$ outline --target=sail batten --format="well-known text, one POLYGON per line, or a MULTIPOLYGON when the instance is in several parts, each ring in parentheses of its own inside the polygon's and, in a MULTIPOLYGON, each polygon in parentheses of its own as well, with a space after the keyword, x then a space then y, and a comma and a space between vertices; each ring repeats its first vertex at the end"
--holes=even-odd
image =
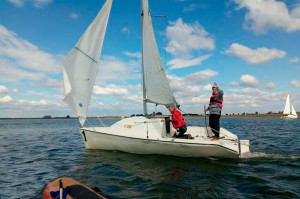
POLYGON ((64 61, 63 67, 64 87, 64 101, 68 103, 71 108, 79 117, 80 122, 83 127, 86 118, 87 110, 90 102, 99 62, 106 30, 108 20, 112 4, 112 0, 107 0, 101 9, 96 17, 79 40, 73 49, 69 52, 64 61))
POLYGON ((79 48, 75 46, 74 48, 81 52, 83 54, 90 59, 96 63, 98 63, 98 61, 97 61, 91 57, 79 48))

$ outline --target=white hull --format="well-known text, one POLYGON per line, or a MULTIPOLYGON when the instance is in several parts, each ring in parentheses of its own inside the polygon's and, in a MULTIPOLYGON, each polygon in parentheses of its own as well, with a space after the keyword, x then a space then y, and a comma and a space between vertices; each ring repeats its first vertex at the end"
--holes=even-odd
POLYGON ((80 128, 80 131, 85 144, 86 148, 92 149, 115 150, 138 154, 157 154, 178 156, 185 157, 210 157, 233 158, 238 158, 241 154, 250 152, 249 149, 249 140, 238 140, 237 136, 222 128, 221 127, 220 134, 221 139, 217 141, 211 141, 207 135, 212 136, 213 134, 209 127, 188 127, 187 133, 191 134, 195 139, 187 139, 171 138, 174 132, 173 127, 169 128, 171 124, 168 117, 160 118, 153 118, 149 119, 142 117, 134 117, 122 120, 109 127, 90 127, 80 128), (148 131, 148 139, 147 136, 147 129, 148 131))
POLYGON ((283 116, 283 118, 290 119, 294 119, 298 118, 298 115, 285 115, 287 116, 283 116))

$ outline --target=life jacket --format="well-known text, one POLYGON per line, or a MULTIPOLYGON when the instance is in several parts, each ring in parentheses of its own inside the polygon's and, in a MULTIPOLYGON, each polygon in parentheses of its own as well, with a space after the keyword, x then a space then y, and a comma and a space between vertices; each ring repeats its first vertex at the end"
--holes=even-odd
POLYGON ((210 105, 218 103, 218 105, 221 109, 223 107, 222 102, 223 104, 223 100, 219 101, 217 101, 217 95, 215 94, 213 95, 212 95, 210 99, 210 104, 209 102, 210 105))
POLYGON ((181 113, 175 108, 173 109, 175 110, 171 111, 172 115, 172 124, 175 129, 180 128, 180 127, 185 125, 187 124, 184 120, 184 119, 181 113))

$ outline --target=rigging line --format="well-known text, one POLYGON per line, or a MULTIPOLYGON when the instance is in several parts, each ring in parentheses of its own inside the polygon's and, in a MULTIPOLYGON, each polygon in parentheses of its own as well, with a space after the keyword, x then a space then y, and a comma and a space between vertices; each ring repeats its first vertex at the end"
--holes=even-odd
POLYGON ((96 118, 101 122, 101 123, 104 128, 105 126, 105 125, 99 117, 96 118))
POLYGON ((86 119, 86 120, 90 126, 92 128, 93 128, 96 133, 95 127, 91 124, 87 118, 86 119))
MULTIPOLYGON (((165 35, 164 42, 164 68, 166 68, 166 28, 165 30, 164 37, 165 35)), ((154 17, 165 18, 165 19, 168 17, 165 15, 151 15, 151 17, 154 17)), ((167 20, 166 20, 165 21, 165 28, 167 25, 167 20)))
POLYGON ((123 111, 112 104, 106 101, 102 100, 100 100, 108 104, 118 111, 123 115, 124 115, 124 112, 123 111))
MULTIPOLYGON (((165 45, 165 49, 164 50, 165 54, 164 52, 165 55, 164 60, 165 63, 164 64, 166 69, 166 62, 167 58, 166 57, 167 55, 166 51, 167 53, 166 47, 167 49, 166 45, 167 41, 165 40, 167 40, 166 36, 167 32, 167 28, 165 28, 165 39, 164 37, 165 43, 164 41, 165 45)), ((165 27, 167 27, 167 20, 165 20, 165 27)))
POLYGON ((98 63, 98 61, 97 61, 88 55, 86 53, 76 46, 73 48, 79 51, 87 57, 93 61, 93 62, 98 63))

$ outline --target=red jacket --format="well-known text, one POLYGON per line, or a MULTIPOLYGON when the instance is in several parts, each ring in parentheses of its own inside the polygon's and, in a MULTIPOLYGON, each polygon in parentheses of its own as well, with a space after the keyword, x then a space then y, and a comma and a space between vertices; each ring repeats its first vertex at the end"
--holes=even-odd
POLYGON ((175 108, 174 108, 172 112, 171 110, 172 116, 172 124, 175 129, 176 129, 184 125, 186 125, 186 123, 183 118, 182 114, 175 108))

